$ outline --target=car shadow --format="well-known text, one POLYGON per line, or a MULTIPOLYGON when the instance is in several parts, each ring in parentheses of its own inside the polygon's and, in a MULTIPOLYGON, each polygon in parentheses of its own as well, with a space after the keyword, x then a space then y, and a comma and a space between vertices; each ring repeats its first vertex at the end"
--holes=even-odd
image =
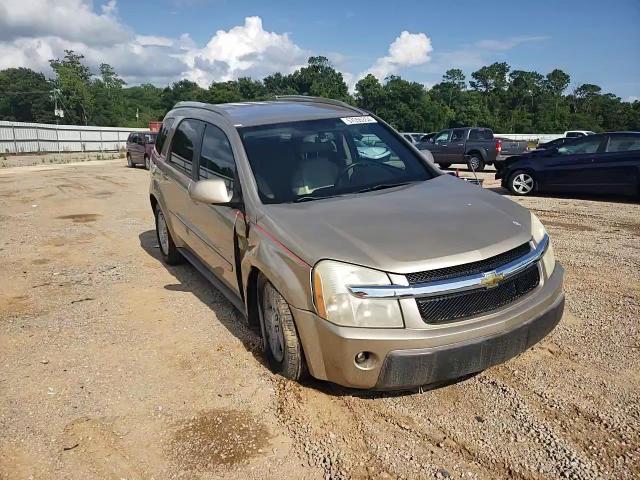
MULTIPOLYGON (((223 326, 233 335, 240 340, 243 345, 265 369, 269 369, 268 362, 262 352, 262 340, 258 331, 250 327, 242 314, 194 267, 187 262, 179 265, 169 266, 162 261, 155 230, 149 230, 139 234, 140 247, 149 255, 165 267, 178 283, 165 285, 166 290, 192 293, 203 303, 209 307, 223 326)), ((367 399, 398 397, 416 394, 438 389, 453 384, 462 382, 475 375, 474 374, 446 382, 415 388, 396 391, 362 390, 344 387, 327 381, 317 380, 309 376, 299 383, 304 387, 313 389, 330 396, 339 397, 349 396, 367 399)))
POLYGON ((165 264, 162 260, 155 230, 149 230, 139 234, 140 245, 144 251, 160 263, 176 279, 177 283, 164 285, 165 290, 192 293, 203 303, 209 307, 223 326, 233 335, 240 340, 244 347, 248 351, 264 366, 268 368, 267 362, 261 352, 261 336, 250 327, 242 314, 194 267, 185 261, 183 264, 172 266, 165 264))

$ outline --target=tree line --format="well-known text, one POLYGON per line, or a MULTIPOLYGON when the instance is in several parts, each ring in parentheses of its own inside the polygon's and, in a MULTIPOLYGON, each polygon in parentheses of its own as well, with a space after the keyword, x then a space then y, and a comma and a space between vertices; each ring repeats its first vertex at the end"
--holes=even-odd
POLYGON ((146 127, 150 121, 158 121, 179 101, 187 100, 213 103, 264 100, 287 94, 310 95, 341 100, 373 112, 401 131, 426 132, 457 126, 483 126, 501 133, 556 133, 571 129, 584 129, 596 131, 640 130, 640 101, 627 102, 593 84, 583 84, 570 90, 571 76, 558 68, 544 75, 534 71, 512 70, 507 63, 497 62, 474 71, 468 80, 461 69, 450 69, 443 76, 441 81, 428 90, 423 84, 392 75, 381 82, 370 74, 358 81, 351 94, 342 74, 333 67, 326 57, 310 57, 307 65, 290 74, 274 73, 260 80, 245 78, 223 82, 214 82, 206 89, 191 81, 184 79, 162 88, 149 84, 129 87, 111 66, 103 62, 95 73, 85 64, 83 55, 66 49, 64 57, 49 61, 55 76, 49 80, 44 74, 25 68, 11 68, 0 71, 0 119, 27 122, 55 123, 54 106, 64 110, 63 124, 136 127, 146 127))

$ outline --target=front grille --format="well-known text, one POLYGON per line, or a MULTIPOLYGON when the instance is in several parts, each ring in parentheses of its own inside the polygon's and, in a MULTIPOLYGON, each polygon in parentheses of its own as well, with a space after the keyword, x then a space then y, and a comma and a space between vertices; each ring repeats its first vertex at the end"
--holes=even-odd
POLYGON ((412 273, 405 275, 410 285, 440 280, 444 280, 487 272, 494 270, 499 267, 519 258, 530 252, 530 243, 525 243, 513 249, 487 259, 470 263, 426 271, 412 273))
POLYGON ((504 281, 495 288, 487 289, 483 288, 469 291, 447 294, 431 297, 417 298, 416 302, 422 318, 428 324, 439 324, 489 312, 511 303, 531 291, 538 286, 540 279, 538 265, 534 264, 522 272, 504 281))

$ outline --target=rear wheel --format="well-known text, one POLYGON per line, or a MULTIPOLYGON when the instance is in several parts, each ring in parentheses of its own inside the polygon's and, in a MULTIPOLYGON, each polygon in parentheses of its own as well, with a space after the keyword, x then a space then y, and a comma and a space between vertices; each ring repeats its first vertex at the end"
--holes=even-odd
POLYGON ((144 159, 144 165, 146 170, 149 170, 150 168, 150 161, 149 157, 145 154, 144 159))
POLYGON ((156 228, 157 239, 162 258, 165 263, 169 265, 175 265, 180 263, 183 261, 183 257, 178 251, 175 245, 170 232, 168 228, 164 214, 158 205, 155 210, 156 228))
POLYGON ((485 169, 485 164, 482 158, 477 154, 473 154, 468 161, 468 166, 470 171, 471 170, 477 172, 481 172, 485 169))
POLYGON ((262 323, 263 341, 263 348, 269 363, 274 372, 292 380, 296 381, 304 377, 305 371, 304 355, 289 306, 282 296, 269 281, 261 276, 259 286, 260 290, 260 318, 262 323))
POLYGON ((507 187, 514 195, 523 196, 529 195, 534 192, 536 187, 536 183, 534 177, 530 173, 523 171, 515 171, 509 178, 507 182, 507 187))

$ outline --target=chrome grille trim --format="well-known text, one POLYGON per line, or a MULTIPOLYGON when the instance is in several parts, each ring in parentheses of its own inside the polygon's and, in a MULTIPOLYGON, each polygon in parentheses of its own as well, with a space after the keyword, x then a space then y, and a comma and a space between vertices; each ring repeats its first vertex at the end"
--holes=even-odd
POLYGON ((487 274, 492 274, 505 280, 523 271, 540 260, 548 247, 549 239, 546 233, 541 241, 527 254, 492 271, 451 279, 435 281, 411 285, 370 285, 360 286, 352 285, 346 287, 352 296, 363 299, 396 299, 428 297, 477 289, 487 288, 484 283, 487 279, 487 274))

